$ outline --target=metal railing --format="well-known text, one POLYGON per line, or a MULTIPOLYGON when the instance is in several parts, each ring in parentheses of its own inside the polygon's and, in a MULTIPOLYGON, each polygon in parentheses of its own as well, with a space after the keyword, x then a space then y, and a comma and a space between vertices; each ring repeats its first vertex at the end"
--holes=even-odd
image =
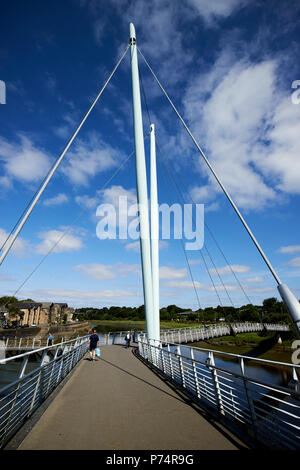
POLYGON ((182 328, 164 331, 162 330, 160 334, 161 341, 165 343, 183 343, 200 341, 216 337, 231 335, 233 330, 235 334, 247 332, 253 332, 266 330, 267 331, 276 331, 278 332, 289 331, 289 326, 282 324, 272 324, 250 323, 234 323, 229 326, 228 324, 224 325, 209 325, 192 328, 182 328))
MULTIPOLYGON (((14 336, 16 337, 4 337, 0 338, 0 349, 13 350, 19 349, 26 350, 30 350, 44 347, 48 346, 49 342, 48 337, 35 336, 35 337, 31 336, 27 337, 20 337, 14 336)), ((63 337, 60 342, 65 341, 63 337)))
MULTIPOLYGON (((0 338, 0 350, 29 350, 38 349, 49 345, 49 341, 48 337, 43 337, 39 336, 33 337, 18 337, 4 337, 0 338)), ((101 333, 97 333, 100 339, 100 344, 104 345, 115 344, 120 344, 124 343, 124 338, 127 332, 128 331, 119 331, 115 332, 110 332, 102 334, 101 333)), ((136 339, 141 332, 136 332, 136 339)), ((63 336, 60 342, 64 342, 64 338, 63 336)), ((55 341, 53 340, 52 345, 55 341)))
MULTIPOLYGON (((168 330, 161 330, 161 340, 165 342, 174 342, 178 343, 199 341, 215 337, 223 336, 233 334, 229 325, 210 325, 206 327, 181 328, 168 330)), ((16 337, 6 337, 0 338, 0 350, 30 350, 48 346, 48 337, 43 337, 39 336, 33 337, 16 337)), ((289 325, 273 324, 249 323, 233 323, 231 326, 235 333, 251 332, 264 330, 264 328, 268 331, 289 331, 289 325)), ((127 331, 119 331, 115 332, 110 332, 103 334, 98 334, 102 344, 121 344, 124 340, 127 331)), ((136 338, 142 332, 136 331, 136 338)), ((60 341, 63 342, 64 338, 60 341)))
MULTIPOLYGON (((2 448, 13 435, 43 402, 71 370, 83 357, 88 349, 88 341, 89 335, 48 346, 48 338, 36 337, 16 338, 18 337, 3 339, 0 347, 3 351, 10 350, 28 350, 30 351, 12 357, 0 359, 0 366, 13 364, 17 366, 16 379, 12 382, 0 389, 0 448, 2 448), (30 370, 30 364, 34 364, 34 370, 30 370), (37 365, 36 358, 40 358, 37 365)), ((99 333, 100 345, 124 344, 126 331, 99 333)), ((138 336, 142 332, 136 332, 136 340, 138 336)))
POLYGON ((88 346, 88 336, 84 336, 73 340, 64 342, 59 344, 42 348, 6 359, 0 360, 0 365, 15 363, 20 365, 16 380, 0 389, 0 449, 35 411, 87 352, 88 346), (35 359, 40 356, 40 361, 39 365, 30 371, 30 360, 33 354, 35 359))
POLYGON ((203 408, 212 414, 239 437, 243 436, 254 447, 261 446, 273 449, 300 449, 300 395, 299 388, 300 366, 209 350, 171 344, 166 347, 162 347, 162 343, 156 346, 154 340, 149 342, 141 335, 138 342, 138 353, 145 362, 153 367, 166 377, 203 408), (294 389, 263 382, 252 377, 248 374, 246 365, 253 360, 272 366, 290 368, 294 389), (236 370, 228 370, 225 366, 216 366, 216 355, 221 354, 235 360, 237 364, 236 370), (197 358, 197 351, 205 351, 208 359, 202 360, 197 358))

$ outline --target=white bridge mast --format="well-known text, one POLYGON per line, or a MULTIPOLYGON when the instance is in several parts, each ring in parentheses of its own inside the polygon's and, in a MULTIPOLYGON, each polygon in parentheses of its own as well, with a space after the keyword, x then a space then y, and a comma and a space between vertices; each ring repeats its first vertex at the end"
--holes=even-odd
POLYGON ((134 25, 130 22, 130 48, 131 64, 132 82, 133 104, 134 138, 135 146, 136 166, 137 199, 139 210, 140 232, 141 259, 143 282, 143 286, 147 336, 148 340, 156 340, 156 334, 154 322, 153 291, 150 240, 148 198, 147 183, 144 142, 140 92, 139 76, 136 41, 136 37, 134 25))

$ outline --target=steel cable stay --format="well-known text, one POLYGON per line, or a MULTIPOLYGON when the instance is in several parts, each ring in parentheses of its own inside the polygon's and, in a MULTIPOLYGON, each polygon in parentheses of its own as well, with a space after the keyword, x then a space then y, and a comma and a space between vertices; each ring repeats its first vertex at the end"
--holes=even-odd
POLYGON ((128 44, 125 50, 117 62, 115 66, 99 92, 86 113, 85 114, 72 136, 67 143, 63 151, 48 172, 30 201, 13 227, 1 248, 1 250, 4 248, 8 241, 10 241, 8 245, 0 255, 0 265, 1 265, 14 243, 17 237, 27 220, 39 199, 64 157, 85 122, 93 109, 116 71, 124 58, 131 44, 128 44), (15 233, 12 232, 16 229, 15 233))
MULTIPOLYGON (((217 297, 219 301, 219 305, 220 305, 222 309, 224 314, 225 314, 223 303, 221 299, 217 289, 210 272, 204 256, 202 252, 202 250, 199 250, 203 263, 209 277, 214 290, 217 297)), ((188 265, 191 278, 192 278, 193 284, 197 297, 198 299, 198 294, 197 294, 195 282, 193 277, 190 265, 184 245, 183 241, 181 238, 181 242, 185 257, 188 265)), ((158 160, 160 168, 162 168, 160 161, 161 160, 158 160)), ((168 188, 168 186, 165 181, 165 188, 168 188)), ((167 190, 168 194, 170 199, 170 194, 168 189, 167 190)), ((161 169, 162 175, 163 173, 161 169)))
MULTIPOLYGON (((234 305, 233 301, 230 296, 217 267, 210 252, 207 247, 205 243, 204 245, 204 249, 209 257, 214 269, 217 274, 222 285, 232 306, 234 307, 234 305)), ((186 201, 171 172, 167 165, 166 160, 163 156, 159 144, 158 145, 160 154, 165 167, 169 175, 171 181, 173 182, 174 186, 178 193, 180 198, 181 198, 183 204, 186 204, 186 201)), ((197 250, 199 251, 211 280, 212 284, 214 285, 211 275, 206 263, 201 249, 197 250)), ((192 225, 193 223, 193 219, 191 219, 192 225)), ((218 294, 219 299, 220 301, 220 298, 218 294)), ((192 228, 193 230, 193 225, 192 228)), ((222 303, 221 304, 223 307, 222 303)))
MULTIPOLYGON (((191 279, 195 293, 197 300, 199 308, 200 309, 202 308, 201 305, 198 294, 191 268, 184 245, 182 238, 180 238, 181 244, 185 258, 188 268, 191 279)), ((165 188, 167 193, 168 193, 169 199, 171 201, 170 193, 168 187, 168 186, 166 183, 165 177, 163 173, 162 168, 160 161, 159 159, 158 161, 161 172, 162 178, 165 184, 165 188)))
POLYGON ((282 283, 273 267, 267 257, 238 208, 210 163, 189 128, 165 90, 149 64, 138 47, 137 46, 138 51, 154 78, 159 87, 189 135, 200 154, 230 203, 236 214, 240 220, 254 244, 274 278, 277 284, 277 289, 286 306, 292 321, 296 329, 298 335, 300 338, 300 305, 298 300, 295 295, 286 284, 282 283))
MULTIPOLYGON (((188 268, 191 279, 198 304, 200 310, 201 309, 201 305, 196 287, 190 264, 187 255, 184 245, 183 241, 181 238, 181 243, 188 268)), ((145 105, 147 113, 149 123, 149 127, 151 124, 151 120, 149 108, 143 83, 141 71, 139 69, 139 74, 142 91, 145 105)), ((168 185, 166 184, 165 184, 166 189, 168 193, 170 201, 172 200, 168 189, 168 185)), ((160 170, 164 180, 164 175, 162 169, 160 170)), ((160 162, 158 159, 158 161, 160 168, 161 168, 160 162)))
MULTIPOLYGON (((87 207, 80 212, 80 213, 58 239, 44 256, 41 260, 32 271, 26 278, 14 293, 13 295, 14 297, 27 282, 37 270, 46 259, 54 250, 67 234, 71 231, 74 226, 83 215, 87 212, 89 208, 87 207)), ((108 180, 105 183, 98 191, 103 191, 111 182, 117 175, 130 159, 134 155, 134 151, 132 151, 108 180)))
MULTIPOLYGON (((241 290, 249 304, 253 305, 253 303, 249 297, 246 292, 231 266, 223 251, 220 246, 217 242, 214 236, 212 231, 209 227, 207 223, 203 220, 204 226, 208 229, 211 236, 217 247, 220 251, 231 272, 234 276, 241 290)), ((232 299, 229 294, 228 290, 216 265, 210 252, 205 243, 204 248, 208 255, 213 266, 213 268, 217 275, 223 287, 232 306, 234 307, 234 303, 232 299)), ((166 159, 160 149, 160 153, 168 172, 171 179, 179 195, 184 203, 186 203, 183 194, 178 185, 175 178, 167 164, 166 159)), ((191 198, 192 204, 196 206, 196 203, 191 198)), ((186 193, 191 197, 189 193, 186 193)), ((171 161, 170 159, 167 160, 171 161)))
POLYGON ((274 278, 277 284, 277 288, 280 295, 286 306, 292 321, 294 324, 298 335, 300 338, 300 305, 298 300, 296 297, 286 284, 282 283, 273 267, 267 257, 238 208, 215 171, 184 120, 163 87, 161 83, 144 56, 137 46, 138 51, 164 95, 189 135, 200 154, 230 203, 236 214, 240 220, 261 256, 274 278))
MULTIPOLYGON (((161 155, 163 162, 168 174, 174 185, 184 205, 186 202, 181 191, 176 182, 167 165, 159 144, 157 138, 156 140, 157 146, 161 155)), ((217 274, 231 304, 234 308, 234 304, 223 281, 210 253, 206 245, 204 247, 210 259, 215 271, 217 274)), ((202 252, 203 251, 199 250, 201 256, 205 267, 218 298, 221 306, 224 312, 223 304, 219 295, 216 287, 211 275, 204 257, 202 252)), ((145 90, 142 78, 142 74, 140 73, 141 86, 143 94, 145 105, 147 112, 149 123, 151 125, 151 120, 150 113, 145 90)), ((182 241, 182 245, 189 270, 190 274, 199 304, 200 304, 194 281, 191 270, 186 251, 182 241)), ((165 184, 171 202, 170 195, 167 184, 165 184)), ((161 168, 160 160, 158 161, 161 168)), ((162 175, 163 175, 162 169, 161 171, 162 175)), ((247 299, 251 302, 247 296, 247 299)))
MULTIPOLYGON (((232 268, 231 264, 225 254, 217 240, 213 232, 210 228, 205 220, 203 219, 204 226, 208 231, 213 241, 220 252, 231 272, 239 286, 249 303, 253 305, 253 303, 246 292, 238 277, 235 272, 232 268)), ((197 205, 196 204, 190 193, 187 189, 184 182, 180 176, 179 172, 176 173, 185 192, 189 197, 193 205, 197 205)), ((180 187, 177 183, 175 178, 170 170, 171 179, 172 177, 173 182, 176 187, 178 192, 181 192, 180 187)), ((168 162, 172 165, 173 173, 175 173, 175 168, 173 164, 171 159, 168 159, 168 162)), ((163 156, 163 154, 160 149, 161 156, 164 160, 165 165, 168 167, 166 160, 163 156)))
POLYGON ((277 274, 270 263, 251 230, 231 197, 210 163, 192 133, 177 109, 165 90, 151 67, 142 53, 138 47, 137 48, 140 54, 155 80, 173 109, 191 138, 199 152, 209 168, 211 172, 215 178, 241 221, 249 235, 268 267, 276 281, 278 285, 281 285, 281 282, 277 274))

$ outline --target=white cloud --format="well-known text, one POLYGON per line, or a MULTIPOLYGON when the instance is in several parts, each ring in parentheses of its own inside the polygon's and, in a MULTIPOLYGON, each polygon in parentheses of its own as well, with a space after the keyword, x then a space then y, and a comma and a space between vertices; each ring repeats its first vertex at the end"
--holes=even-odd
POLYGON ((194 260, 189 260, 189 264, 192 265, 196 265, 201 263, 201 259, 196 259, 194 260))
POLYGON ((293 245, 291 246, 284 246, 279 248, 278 252, 284 254, 291 254, 295 253, 300 252, 300 245, 293 245))
MULTIPOLYGON (((249 210, 260 210, 273 203, 282 200, 284 194, 300 194, 300 180, 299 140, 300 116, 298 107, 292 104, 290 92, 282 89, 280 85, 282 74, 284 58, 277 54, 272 60, 266 59, 254 63, 244 50, 242 60, 237 53, 225 46, 210 70, 192 77, 184 97, 185 112, 194 133, 216 172, 239 207, 249 210)), ((207 183, 191 189, 191 193, 197 201, 212 202, 221 190, 201 157, 197 169, 208 178, 207 183)), ((241 49, 246 46, 241 42, 241 49)))
POLYGON ((46 206, 53 206, 60 205, 67 202, 68 201, 68 197, 67 195, 63 193, 59 193, 58 195, 51 198, 45 199, 43 203, 46 206))
POLYGON ((131 265, 127 265, 122 263, 117 263, 113 265, 105 265, 97 263, 94 263, 86 265, 78 265, 73 268, 80 271, 88 278, 96 280, 109 280, 114 279, 120 277, 126 277, 130 274, 138 273, 140 270, 140 266, 136 264, 131 265))
MULTIPOLYGON (((229 192, 240 207, 251 209, 260 209, 276 198, 276 193, 258 169, 256 154, 252 149, 264 135, 266 128, 272 117, 272 112, 276 95, 276 62, 268 60, 255 64, 247 60, 232 62, 232 56, 225 50, 217 62, 216 69, 204 76, 194 77, 193 84, 187 91, 184 101, 187 115, 193 124, 194 132, 199 135, 205 135, 203 145, 208 149, 207 156, 229 192), (207 92, 209 89, 208 98, 203 89, 207 92), (203 100, 200 106, 199 100, 203 100)), ((208 170, 201 157, 199 157, 199 166, 204 174, 208 174, 209 183, 202 188, 193 188, 194 195, 208 201, 213 200, 213 195, 220 192, 213 177, 208 170)))
POLYGON ((113 206, 115 211, 116 217, 116 226, 120 229, 124 228, 126 230, 133 216, 135 219, 137 216, 136 210, 132 216, 128 214, 129 209, 133 206, 133 210, 137 202, 136 189, 131 189, 127 190, 122 186, 118 185, 114 185, 98 193, 101 195, 101 204, 107 204, 113 206))
MULTIPOLYGON (((61 138, 66 139, 71 137, 71 136, 78 124, 78 122, 74 119, 73 114, 68 113, 62 116, 64 123, 59 126, 53 128, 53 130, 54 134, 61 138)), ((67 102, 68 106, 72 108, 73 104, 69 102, 67 102)))
POLYGON ((181 279, 185 278, 187 275, 187 269, 180 269, 172 268, 165 266, 161 266, 159 271, 160 275, 160 279, 164 280, 181 279))
POLYGON ((125 249, 128 251, 133 251, 137 253, 141 252, 140 251, 140 241, 136 241, 138 242, 133 242, 126 244, 125 249))
MULTIPOLYGON (((18 236, 15 241, 11 249, 10 253, 15 256, 20 257, 24 256, 24 255, 28 254, 30 247, 29 243, 25 240, 18 236)), ((8 236, 8 234, 4 229, 0 228, 0 245, 2 246, 3 242, 4 243, 8 236)), ((7 243, 5 246, 6 247, 9 242, 9 239, 7 243)))
MULTIPOLYGON (((189 18, 190 8, 183 8, 182 4, 168 0, 153 0, 149 2, 145 0, 110 0, 111 5, 122 21, 124 33, 129 37, 129 23, 134 22, 136 29, 137 42, 143 52, 148 59, 158 61, 160 65, 160 77, 168 80, 168 84, 175 84, 182 79, 182 67, 192 61, 192 55, 190 50, 188 55, 184 44, 185 37, 184 37, 180 23, 183 17, 189 18)), ((102 39, 103 31, 105 26, 103 22, 103 10, 99 2, 92 0, 88 2, 81 2, 82 5, 88 8, 92 15, 92 28, 96 42, 102 39)))
MULTIPOLYGON (((38 245, 37 244, 36 251, 41 254, 47 254, 48 252, 61 237, 63 236, 64 232, 57 230, 51 230, 49 231, 42 232, 38 234, 38 237, 44 241, 38 245)), ((82 240, 78 237, 69 233, 67 233, 57 245, 52 252, 57 253, 73 251, 79 251, 83 246, 82 240)))
POLYGON ((7 176, 1 176, 0 179, 0 188, 3 189, 1 188, 5 188, 7 189, 12 187, 12 183, 9 177, 7 176))
POLYGON ((223 275, 231 274, 232 272, 237 273, 245 273, 250 271, 252 269, 248 266, 244 265, 228 265, 223 267, 213 268, 209 269, 209 272, 213 275, 223 275))
MULTIPOLYGON (((137 242, 133 242, 126 244, 125 249, 128 251, 133 251, 137 253, 140 253, 140 241, 135 241, 137 242)), ((168 242, 164 241, 159 241, 159 249, 163 249, 167 247, 168 247, 168 242)))
POLYGON ((92 263, 94 264, 84 265, 78 265, 73 269, 80 270, 87 278, 91 279, 100 280, 106 280, 115 279, 116 277, 116 272, 114 272, 111 266, 107 266, 100 264, 92 263))
POLYGON ((245 279, 245 281, 243 282, 250 283, 257 283, 264 282, 264 278, 260 276, 256 276, 256 277, 245 279))
POLYGON ((120 197, 126 197, 127 199, 128 206, 132 205, 137 203, 136 190, 134 189, 127 189, 122 186, 114 185, 100 192, 102 196, 102 202, 106 204, 112 204, 117 210, 119 206, 119 201, 120 197))
POLYGON ((300 267, 300 257, 296 257, 292 259, 286 263, 288 265, 294 267, 300 267))
POLYGON ((218 19, 226 18, 232 15, 234 11, 242 8, 248 3, 247 0, 211 0, 207 1, 199 0, 188 0, 188 2, 195 10, 205 21, 207 24, 212 25, 218 19))
POLYGON ((205 284, 201 284, 201 283, 197 281, 191 282, 193 281, 183 280, 185 281, 177 280, 179 281, 175 280, 173 281, 169 281, 164 283, 165 286, 174 288, 179 289, 193 289, 195 288, 203 291, 214 292, 216 291, 214 290, 221 291, 225 291, 225 289, 228 291, 237 291, 239 286, 227 284, 229 285, 214 285, 216 286, 205 284))
POLYGON ((37 290, 25 292, 21 295, 36 299, 35 300, 39 301, 55 301, 71 301, 78 303, 78 301, 94 301, 98 303, 98 304, 103 302, 103 299, 112 301, 116 298, 120 299, 130 297, 136 296, 136 294, 128 290, 119 289, 113 290, 114 289, 100 290, 90 291, 61 289, 56 289, 50 290, 44 289, 46 290, 37 290))
POLYGON ((265 176, 272 181, 275 188, 279 191, 289 194, 300 194, 300 187, 299 183, 300 177, 299 140, 300 119, 299 106, 292 104, 290 95, 280 97, 277 104, 274 97, 274 113, 267 129, 265 135, 265 140, 269 142, 268 148, 259 143, 254 148, 255 157, 253 162, 265 176))
POLYGON ((254 288, 249 288, 246 290, 250 293, 268 293, 273 292, 277 294, 278 294, 277 289, 274 287, 252 287, 254 288))
POLYGON ((51 157, 44 151, 36 147, 30 139, 23 134, 19 134, 19 142, 10 143, 5 139, 0 137, 0 160, 3 162, 6 180, 6 184, 8 185, 10 179, 15 179, 24 183, 40 181, 46 174, 51 166, 51 157))
POLYGON ((87 186, 89 182, 89 180, 99 173, 106 171, 116 166, 120 158, 120 152, 103 141, 100 138, 96 133, 90 133, 88 139, 88 140, 77 139, 67 155, 67 160, 64 161, 61 171, 68 177, 73 184, 87 186))
POLYGON ((85 209, 90 209, 96 206, 97 203, 99 203, 99 197, 91 197, 87 195, 83 195, 81 196, 76 196, 75 199, 76 203, 80 206, 85 209))

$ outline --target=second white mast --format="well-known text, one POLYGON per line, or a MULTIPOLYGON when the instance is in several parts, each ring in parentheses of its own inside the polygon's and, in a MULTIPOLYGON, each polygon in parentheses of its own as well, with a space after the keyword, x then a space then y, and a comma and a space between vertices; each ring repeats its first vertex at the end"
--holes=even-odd
POLYGON ((153 325, 154 334, 153 338, 157 344, 160 340, 160 323, 159 300, 159 219, 158 202, 157 179, 156 156, 155 129, 154 124, 151 124, 150 129, 150 195, 151 217, 151 254, 152 276, 153 300, 153 319, 154 327, 153 325))
POLYGON ((142 269, 143 285, 147 336, 148 340, 153 339, 155 335, 153 317, 153 300, 152 277, 151 259, 150 250, 149 213, 148 203, 147 184, 143 127, 141 105, 138 64, 136 42, 136 37, 134 25, 130 22, 130 47, 131 63, 132 83, 133 105, 134 137, 135 146, 136 164, 137 199, 139 210, 140 234, 141 261, 142 269))

